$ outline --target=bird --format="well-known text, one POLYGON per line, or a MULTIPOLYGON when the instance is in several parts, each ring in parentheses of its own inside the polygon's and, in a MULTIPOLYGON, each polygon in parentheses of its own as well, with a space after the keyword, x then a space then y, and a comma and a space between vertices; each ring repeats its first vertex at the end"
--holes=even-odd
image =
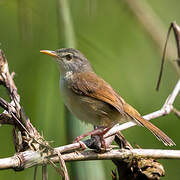
MULTIPOLYGON (((62 97, 64 103, 71 112, 80 120, 86 123, 89 123, 107 130, 104 130, 105 133, 117 123, 122 124, 129 121, 132 121, 139 125, 143 126, 150 130, 155 136, 167 146, 172 146, 176 144, 163 132, 157 127, 150 122, 143 118, 137 110, 130 105, 111 87, 111 85, 104 80, 95 73, 89 61, 79 50, 72 48, 62 48, 54 51, 50 50, 41 50, 40 52, 53 57, 57 63, 59 67, 60 73, 60 89, 62 97)), ((78 137, 85 137, 88 133, 84 135, 78 137)))

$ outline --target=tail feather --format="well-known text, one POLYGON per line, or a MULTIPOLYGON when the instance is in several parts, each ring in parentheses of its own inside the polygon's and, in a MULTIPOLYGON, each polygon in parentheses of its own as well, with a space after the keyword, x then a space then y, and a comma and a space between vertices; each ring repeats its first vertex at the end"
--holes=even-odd
POLYGON ((170 139, 167 135, 154 125, 140 116, 136 117, 135 116, 136 121, 137 121, 152 132, 156 137, 156 138, 164 143, 164 145, 168 146, 172 146, 176 145, 171 138, 170 139))
POLYGON ((142 117, 141 116, 133 107, 126 103, 123 105, 124 109, 124 110, 129 117, 138 124, 143 126, 150 130, 157 138, 157 139, 161 141, 167 146, 171 146, 176 145, 167 135, 154 125, 148 121, 146 120, 142 117))

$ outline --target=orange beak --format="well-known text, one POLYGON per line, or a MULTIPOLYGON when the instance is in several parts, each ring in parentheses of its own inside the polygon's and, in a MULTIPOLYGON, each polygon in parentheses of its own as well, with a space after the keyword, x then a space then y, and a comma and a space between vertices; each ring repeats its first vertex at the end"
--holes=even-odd
POLYGON ((40 50, 40 52, 51 56, 54 57, 58 58, 56 57, 58 57, 55 51, 45 50, 40 50))

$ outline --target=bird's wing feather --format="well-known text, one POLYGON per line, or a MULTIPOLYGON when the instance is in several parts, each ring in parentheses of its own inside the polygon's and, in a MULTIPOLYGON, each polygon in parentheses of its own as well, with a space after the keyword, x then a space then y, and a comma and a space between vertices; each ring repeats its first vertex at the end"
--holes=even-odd
POLYGON ((113 89, 110 85, 101 78, 97 76, 94 72, 87 72, 89 73, 83 72, 85 73, 81 73, 75 74, 73 75, 72 86, 71 86, 73 91, 78 94, 81 95, 85 95, 96 99, 107 103, 112 106, 116 109, 123 115, 124 113, 123 105, 125 102, 113 89))
POLYGON ((142 121, 139 121, 139 117, 141 117, 141 116, 137 110, 132 107, 132 106, 127 103, 126 103, 123 105, 125 113, 133 120, 137 123, 136 124, 143 126, 144 125, 140 122, 142 121))
POLYGON ((167 145, 171 146, 176 144, 164 133, 158 128, 151 123, 144 119, 133 107, 128 104, 114 91, 110 85, 101 78, 96 75, 96 74, 92 72, 87 72, 89 73, 84 73, 76 74, 73 76, 72 83, 72 90, 76 93, 80 95, 83 95, 88 96, 107 103, 112 106, 116 109, 124 116, 129 117, 136 122, 136 123, 146 127, 147 128, 160 140, 166 145, 167 145), (96 80, 96 81, 93 80, 97 79, 96 80))

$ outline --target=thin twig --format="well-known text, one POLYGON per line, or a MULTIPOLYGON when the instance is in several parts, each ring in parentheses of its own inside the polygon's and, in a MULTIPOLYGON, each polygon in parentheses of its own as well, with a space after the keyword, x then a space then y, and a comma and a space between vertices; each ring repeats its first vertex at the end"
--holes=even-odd
POLYGON ((179 111, 175 108, 173 108, 173 111, 178 118, 180 118, 180 111, 179 111))
POLYGON ((171 27, 169 27, 166 39, 163 51, 163 54, 161 64, 160 71, 157 84, 156 87, 157 92, 159 89, 162 76, 163 72, 163 69, 165 61, 165 57, 167 49, 167 46, 170 34, 171 30, 173 26, 172 27, 172 22, 170 26, 171 27))
POLYGON ((58 155, 60 167, 62 170, 64 178, 64 180, 69 180, 69 177, 65 162, 63 158, 62 157, 61 153, 59 151, 55 151, 58 155))
POLYGON ((64 178, 64 175, 62 171, 60 171, 62 170, 58 168, 58 167, 53 161, 49 160, 48 161, 54 168, 59 175, 63 178, 64 178))
POLYGON ((172 22, 170 25, 167 35, 167 36, 163 52, 163 55, 161 63, 160 72, 158 79, 157 85, 156 88, 157 92, 159 89, 162 76, 164 63, 165 61, 165 57, 167 49, 167 45, 169 38, 171 30, 173 30, 176 42, 177 52, 177 64, 180 65, 179 60, 180 62, 180 27, 175 23, 177 22, 172 22))

